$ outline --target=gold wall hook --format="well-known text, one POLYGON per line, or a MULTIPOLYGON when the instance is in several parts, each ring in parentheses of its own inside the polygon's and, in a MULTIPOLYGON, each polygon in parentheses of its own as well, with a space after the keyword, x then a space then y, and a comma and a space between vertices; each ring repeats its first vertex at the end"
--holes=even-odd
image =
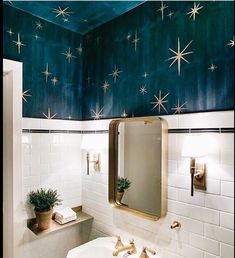
POLYGON ((172 229, 176 229, 174 228, 179 229, 181 228, 181 223, 177 221, 173 221, 172 225, 169 227, 172 229))

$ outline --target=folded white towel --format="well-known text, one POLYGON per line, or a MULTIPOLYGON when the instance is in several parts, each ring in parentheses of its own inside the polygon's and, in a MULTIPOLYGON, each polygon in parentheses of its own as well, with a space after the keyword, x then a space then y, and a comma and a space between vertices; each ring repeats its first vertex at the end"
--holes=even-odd
POLYGON ((56 217, 61 219, 61 220, 76 216, 76 212, 74 212, 71 208, 67 207, 61 210, 56 211, 55 216, 56 217))
POLYGON ((65 219, 61 219, 60 217, 55 216, 55 221, 60 224, 64 224, 69 222, 72 221, 76 220, 77 218, 76 214, 75 216, 71 216, 71 217, 65 219))

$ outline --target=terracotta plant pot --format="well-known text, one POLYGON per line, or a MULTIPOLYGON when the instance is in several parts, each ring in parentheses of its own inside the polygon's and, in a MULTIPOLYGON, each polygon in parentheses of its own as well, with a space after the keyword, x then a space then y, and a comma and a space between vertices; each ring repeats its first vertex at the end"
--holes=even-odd
POLYGON ((121 192, 117 192, 116 201, 119 203, 121 203, 122 197, 123 199, 124 192, 125 191, 121 192))
POLYGON ((38 225, 38 229, 41 230, 45 230, 49 228, 51 223, 53 211, 51 208, 51 210, 43 212, 41 212, 35 211, 36 218, 38 225))

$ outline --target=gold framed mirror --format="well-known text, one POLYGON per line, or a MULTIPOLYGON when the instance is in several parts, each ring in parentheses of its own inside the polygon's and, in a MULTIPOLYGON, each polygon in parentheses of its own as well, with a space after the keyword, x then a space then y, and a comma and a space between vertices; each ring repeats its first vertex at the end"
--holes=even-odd
POLYGON ((168 130, 166 121, 159 117, 140 117, 138 118, 125 118, 112 120, 109 125, 109 201, 114 207, 156 220, 166 215, 167 200, 167 136, 168 130))

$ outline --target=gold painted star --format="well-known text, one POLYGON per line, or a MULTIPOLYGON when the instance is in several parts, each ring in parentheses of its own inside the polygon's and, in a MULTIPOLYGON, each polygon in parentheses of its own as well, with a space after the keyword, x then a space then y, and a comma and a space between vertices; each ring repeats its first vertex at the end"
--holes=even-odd
POLYGON ((8 3, 13 6, 13 2, 9 0, 7 0, 8 3))
POLYGON ((79 53, 80 54, 81 54, 83 49, 82 48, 82 44, 80 43, 79 47, 76 48, 76 49, 79 53))
POLYGON ((18 49, 18 53, 20 54, 21 47, 24 46, 25 46, 25 43, 24 45, 20 39, 20 33, 18 33, 18 37, 17 41, 13 41, 16 45, 18 49))
POLYGON ((186 103, 185 101, 182 105, 180 105, 179 100, 179 98, 176 106, 175 104, 175 107, 170 109, 175 110, 174 114, 178 113, 179 114, 183 112, 183 110, 187 109, 183 107, 186 103))
POLYGON ((144 86, 141 86, 139 90, 142 95, 146 94, 147 92, 145 84, 144 86))
POLYGON ((69 115, 68 118, 70 120, 73 118, 69 115))
POLYGON ((31 95, 27 93, 31 90, 29 89, 27 90, 26 90, 22 93, 22 97, 25 102, 27 102, 27 98, 26 100, 27 97, 31 97, 31 95))
POLYGON ((149 75, 146 71, 143 75, 144 78, 148 78, 146 77, 149 76, 149 75))
POLYGON ((38 29, 42 29, 43 27, 42 23, 39 21, 37 21, 36 24, 36 28, 38 29))
POLYGON ((170 11, 167 16, 171 19, 172 15, 173 17, 174 12, 172 12, 170 11))
POLYGON ((41 113, 48 119, 53 119, 57 114, 58 113, 54 113, 52 116, 51 113, 50 108, 48 108, 48 111, 47 116, 45 113, 41 113))
POLYGON ((161 95, 161 90, 159 90, 159 94, 158 98, 155 94, 154 96, 157 101, 151 102, 151 104, 155 104, 154 105, 153 109, 155 109, 157 106, 158 108, 159 113, 160 113, 161 107, 167 112, 165 113, 168 113, 164 105, 164 103, 168 102, 168 101, 164 99, 171 93, 168 92, 163 98, 161 95))
POLYGON ((58 9, 54 9, 54 11, 52 12, 57 13, 56 17, 60 16, 61 15, 64 17, 62 18, 66 18, 66 16, 71 16, 69 15, 73 13, 74 12, 66 11, 70 8, 68 7, 67 7, 63 9, 59 6, 58 5, 58 9))
POLYGON ((212 71, 210 72, 214 72, 215 69, 217 69, 217 66, 216 66, 212 63, 210 67, 207 69, 212 71))
POLYGON ((94 118, 94 120, 97 120, 104 116, 102 113, 102 112, 104 108, 104 107, 99 111, 95 110, 97 111, 91 110, 91 112, 95 115, 92 115, 92 118, 94 118))
POLYGON ((11 30, 11 28, 6 32, 11 36, 15 33, 11 30))
POLYGON ((192 39, 181 52, 180 47, 180 41, 178 37, 178 48, 177 52, 173 50, 170 47, 169 50, 175 54, 176 54, 176 55, 167 59, 168 60, 172 60, 173 58, 173 62, 170 64, 169 68, 170 67, 177 61, 178 65, 178 75, 180 75, 181 69, 181 59, 188 63, 190 63, 183 57, 186 55, 193 53, 193 51, 185 52, 185 51, 189 46, 192 42, 192 39))
POLYGON ((230 41, 227 45, 231 46, 229 47, 234 47, 234 35, 232 40, 230 40, 230 41))
POLYGON ((125 117, 124 118, 128 116, 128 115, 125 111, 125 109, 121 115, 121 117, 125 117))
POLYGON ((58 79, 54 76, 51 80, 54 86, 55 86, 55 85, 58 81, 58 79))
POLYGON ((162 20, 163 22, 164 16, 164 10, 169 7, 164 4, 163 5, 163 1, 161 1, 161 7, 156 11, 160 11, 161 12, 162 20))
POLYGON ((36 33, 35 35, 32 36, 37 40, 40 38, 36 33))
POLYGON ((126 37, 127 40, 129 41, 131 38, 131 34, 129 32, 126 37))
POLYGON ((46 66, 46 70, 41 72, 45 75, 46 79, 46 83, 48 79, 48 78, 52 73, 49 72, 48 63, 46 66))
POLYGON ((112 73, 108 75, 111 75, 114 79, 114 83, 116 83, 116 80, 118 76, 119 78, 119 73, 123 72, 117 68, 115 64, 115 67, 112 73))
POLYGON ((66 24, 67 23, 69 22, 68 18, 63 18, 63 20, 66 24))
POLYGON ((73 58, 76 58, 76 56, 73 56, 71 51, 69 47, 68 51, 64 52, 66 53, 60 53, 66 56, 66 60, 67 58, 69 63, 71 62, 69 61, 73 58))
POLYGON ((138 41, 140 40, 137 35, 137 30, 135 33, 135 36, 132 42, 132 44, 133 42, 135 46, 135 50, 136 52, 138 41))
POLYGON ((106 80, 102 86, 103 91, 106 92, 109 87, 109 85, 107 81, 106 80))
POLYGON ((194 7, 190 9, 192 10, 186 14, 191 16, 189 16, 190 18, 193 17, 193 19, 195 22, 196 14, 199 14, 199 10, 203 8, 203 6, 200 6, 200 3, 196 4, 194 1, 194 7))

